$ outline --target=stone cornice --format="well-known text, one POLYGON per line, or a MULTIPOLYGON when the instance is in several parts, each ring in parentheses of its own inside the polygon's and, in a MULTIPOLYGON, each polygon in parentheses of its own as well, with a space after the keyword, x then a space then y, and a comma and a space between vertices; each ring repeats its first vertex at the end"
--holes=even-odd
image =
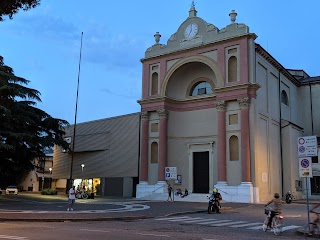
POLYGON ((231 91, 238 90, 248 89, 257 91, 257 90, 262 86, 256 83, 240 83, 240 84, 225 86, 219 88, 215 88, 215 93, 222 93, 231 91))
POLYGON ((258 44, 255 44, 255 48, 257 53, 258 53, 265 59, 273 66, 279 71, 293 83, 298 87, 301 85, 300 81, 299 81, 288 72, 278 61, 274 58, 263 48, 258 44))
MULTIPOLYGON (((257 37, 257 35, 253 33, 246 33, 248 34, 244 34, 231 37, 227 39, 222 39, 215 41, 208 42, 208 43, 197 46, 195 46, 191 48, 192 50, 204 48, 223 42, 233 41, 238 38, 247 37, 250 39, 256 39, 257 37)), ((143 58, 140 59, 141 63, 142 63, 148 60, 153 59, 160 57, 162 57, 173 54, 188 52, 190 51, 190 48, 185 48, 183 49, 175 50, 166 52, 162 54, 152 56, 143 58)))
POLYGON ((203 97, 191 98, 187 99, 179 100, 166 97, 153 98, 149 99, 144 99, 136 101, 140 104, 140 105, 161 102, 167 102, 179 104, 192 103, 202 102, 207 101, 213 101, 216 99, 216 95, 212 96, 205 95, 207 96, 203 97))

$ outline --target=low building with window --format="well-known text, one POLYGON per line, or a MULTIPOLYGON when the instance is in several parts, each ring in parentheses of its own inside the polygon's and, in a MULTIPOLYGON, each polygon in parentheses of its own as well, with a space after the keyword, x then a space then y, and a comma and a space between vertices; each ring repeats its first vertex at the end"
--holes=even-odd
POLYGON ((54 151, 52 177, 55 181, 55 188, 60 192, 66 192, 69 185, 69 178, 73 179, 75 187, 84 188, 90 193, 102 196, 111 196, 130 197, 135 196, 138 179, 139 153, 139 136, 140 114, 135 113, 126 115, 103 119, 71 125, 66 131, 65 139, 70 145, 70 149, 65 149, 55 146, 54 151))
POLYGON ((161 196, 166 192, 166 178, 165 167, 176 167, 179 178, 175 188, 188 189, 190 194, 202 196, 210 192, 215 187, 222 191, 225 201, 246 202, 268 201, 275 191, 283 195, 290 189, 298 198, 306 194, 303 188, 307 181, 310 185, 309 195, 315 196, 320 194, 319 154, 312 157, 313 169, 313 178, 300 178, 297 149, 297 139, 301 136, 318 136, 318 150, 320 131, 320 77, 310 77, 304 70, 287 69, 260 45, 255 42, 257 35, 249 31, 249 26, 236 22, 237 13, 233 11, 229 14, 231 23, 221 29, 197 16, 197 12, 193 4, 188 16, 171 36, 164 45, 160 43, 160 32, 155 33, 155 44, 146 50, 145 56, 141 61, 143 65, 142 98, 138 101, 141 106, 141 151, 139 181, 137 188, 137 197, 142 198, 161 196))

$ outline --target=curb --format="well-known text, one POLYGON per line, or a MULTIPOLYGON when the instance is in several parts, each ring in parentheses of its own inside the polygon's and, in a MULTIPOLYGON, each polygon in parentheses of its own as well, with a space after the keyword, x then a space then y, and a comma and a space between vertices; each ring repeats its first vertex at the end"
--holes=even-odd
POLYGON ((27 219, 25 218, 23 219, 2 218, 1 217, 0 222, 5 222, 3 221, 10 222, 27 222, 25 221, 32 222, 79 222, 98 221, 127 221, 141 219, 148 219, 153 218, 155 217, 139 216, 128 216, 124 217, 111 217, 91 218, 86 219, 82 218, 75 218, 55 219, 39 219, 41 218, 33 219, 27 219))

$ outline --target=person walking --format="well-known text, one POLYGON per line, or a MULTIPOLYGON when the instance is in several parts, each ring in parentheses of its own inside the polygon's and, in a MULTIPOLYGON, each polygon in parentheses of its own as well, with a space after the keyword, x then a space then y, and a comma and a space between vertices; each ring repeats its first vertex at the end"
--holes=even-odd
POLYGON ((73 209, 75 201, 75 187, 74 185, 70 188, 69 192, 68 201, 68 205, 69 203, 67 211, 73 211, 73 209))
POLYGON ((167 191, 168 191, 168 195, 167 202, 170 200, 171 201, 173 201, 172 198, 171 194, 172 196, 172 186, 171 188, 170 184, 168 184, 167 191))

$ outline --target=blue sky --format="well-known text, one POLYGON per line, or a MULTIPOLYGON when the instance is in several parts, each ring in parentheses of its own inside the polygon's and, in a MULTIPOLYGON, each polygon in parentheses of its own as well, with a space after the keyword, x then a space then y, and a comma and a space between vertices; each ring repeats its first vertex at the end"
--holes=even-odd
MULTIPOLYGON (((80 0, 42 0, 40 6, 26 12, 21 11, 11 20, 7 19, 0 23, 0 55, 4 56, 5 64, 13 68, 16 75, 32 81, 28 86, 40 90, 42 102, 36 105, 56 118, 65 119, 73 125, 74 121, 81 35, 83 31, 83 43, 77 121, 82 122, 122 115, 140 111, 140 105, 136 102, 141 96, 142 65, 140 59, 144 57, 145 50, 155 43, 153 36, 158 30, 162 36, 160 41, 163 45, 188 16, 191 0, 160 0, 116 1, 94 0, 90 1, 80 0)), ((258 35, 256 42, 260 44, 287 69, 303 69, 311 76, 320 76, 319 20, 317 12, 320 8, 320 0, 309 0, 308 4, 296 0, 288 1, 226 0, 222 1, 204 0, 195 0, 199 17, 221 29, 230 23, 229 12, 234 9, 238 14, 236 22, 247 24, 252 32, 258 35)))

